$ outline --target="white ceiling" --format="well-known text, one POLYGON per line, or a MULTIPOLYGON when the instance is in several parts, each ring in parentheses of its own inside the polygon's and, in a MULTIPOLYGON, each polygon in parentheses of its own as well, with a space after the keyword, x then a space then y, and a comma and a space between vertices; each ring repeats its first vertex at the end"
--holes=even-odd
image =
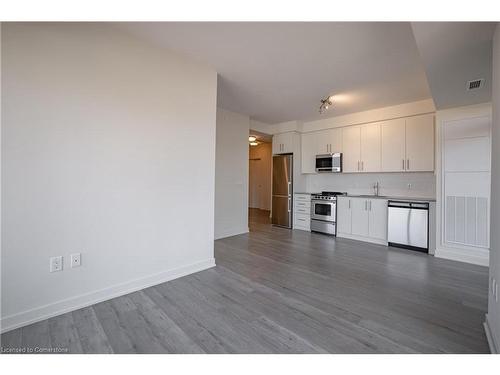
POLYGON ((496 23, 460 22, 449 23, 445 22, 432 23, 426 22, 424 23, 412 23, 413 30, 416 42, 427 76, 433 99, 437 109, 441 109, 487 102, 491 100, 492 54, 492 40, 496 23), (466 91, 466 82, 471 80, 485 78, 484 87, 476 91, 466 91))
POLYGON ((334 108, 322 116, 327 117, 430 98, 430 93, 410 23, 171 23, 161 22, 157 23, 127 23, 118 25, 139 36, 147 38, 167 48, 178 51, 213 66, 219 74, 218 89, 218 105, 223 108, 248 115, 257 120, 269 123, 276 123, 291 120, 314 120, 320 118, 318 111, 320 98, 330 94, 338 95, 334 108))

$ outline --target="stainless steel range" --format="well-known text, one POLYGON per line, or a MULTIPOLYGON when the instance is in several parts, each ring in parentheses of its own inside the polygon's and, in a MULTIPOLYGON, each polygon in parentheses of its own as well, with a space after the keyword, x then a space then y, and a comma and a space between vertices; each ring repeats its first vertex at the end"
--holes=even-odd
POLYGON ((311 197, 311 231, 323 233, 331 235, 336 235, 336 218, 337 212, 336 208, 337 204, 337 195, 345 195, 348 193, 340 192, 329 192, 325 191, 320 194, 313 194, 311 197))

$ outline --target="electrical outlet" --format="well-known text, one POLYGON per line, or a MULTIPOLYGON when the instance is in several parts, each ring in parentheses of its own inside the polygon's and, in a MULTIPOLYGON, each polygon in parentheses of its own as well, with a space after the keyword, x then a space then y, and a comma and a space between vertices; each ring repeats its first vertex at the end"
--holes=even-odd
POLYGON ((411 190, 412 188, 412 184, 410 183, 407 184, 408 190, 411 190))
POLYGON ((63 257, 61 256, 55 256, 57 257, 52 257, 48 260, 50 260, 50 266, 49 270, 52 274, 52 272, 57 272, 62 271, 63 267, 63 257))
POLYGON ((81 253, 73 253, 75 254, 71 254, 71 268, 81 267, 81 253))

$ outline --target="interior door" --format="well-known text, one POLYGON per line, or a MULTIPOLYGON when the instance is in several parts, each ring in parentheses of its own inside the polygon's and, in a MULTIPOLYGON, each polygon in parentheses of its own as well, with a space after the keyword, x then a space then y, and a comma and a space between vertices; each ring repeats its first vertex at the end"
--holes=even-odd
POLYGON ((397 119, 393 120, 385 121, 381 123, 381 170, 385 172, 399 172, 404 171, 406 167, 405 161, 406 157, 405 144, 405 119, 397 119))
POLYGON ((260 208, 259 196, 258 185, 258 161, 250 159, 249 162, 249 206, 251 208, 260 208))
POLYGON ((359 172, 360 152, 360 127, 356 126, 351 126, 342 129, 342 135, 343 157, 343 172, 359 172))

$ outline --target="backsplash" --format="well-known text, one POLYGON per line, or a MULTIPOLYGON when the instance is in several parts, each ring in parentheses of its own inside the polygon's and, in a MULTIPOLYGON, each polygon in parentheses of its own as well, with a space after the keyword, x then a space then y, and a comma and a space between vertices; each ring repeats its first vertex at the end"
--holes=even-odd
POLYGON ((379 195, 433 198, 436 196, 436 178, 433 172, 424 172, 422 173, 391 173, 341 174, 329 173, 313 175, 306 175, 306 186, 307 192, 336 191, 347 192, 353 194, 373 194, 373 184, 379 181, 379 195))

